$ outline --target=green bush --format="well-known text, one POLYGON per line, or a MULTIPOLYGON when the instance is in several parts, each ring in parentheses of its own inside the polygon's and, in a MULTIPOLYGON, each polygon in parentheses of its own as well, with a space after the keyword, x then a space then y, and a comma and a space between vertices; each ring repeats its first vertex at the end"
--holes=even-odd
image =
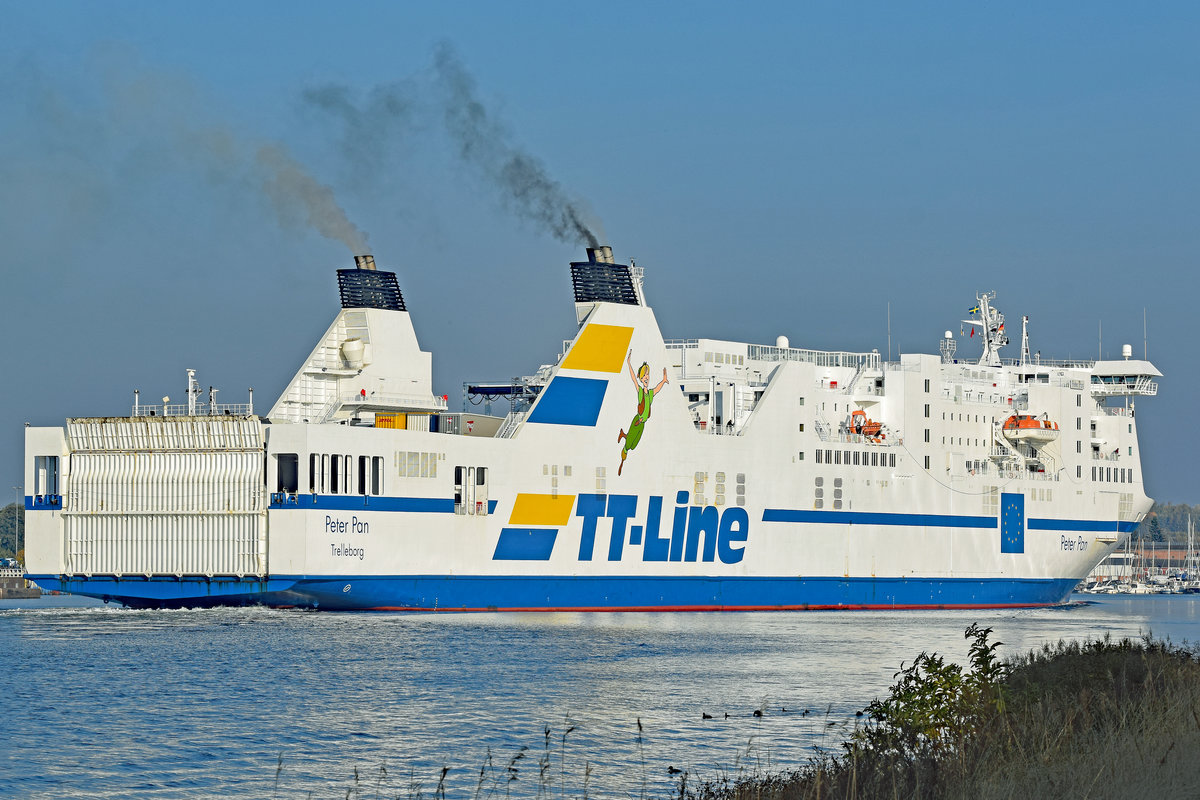
POLYGON ((865 708, 867 724, 856 730, 839 755, 822 755, 795 772, 761 778, 700 784, 679 794, 702 799, 881 798, 1122 798, 1148 796, 1200 797, 1200 654, 1200 649, 1145 639, 1059 643, 1001 663, 989 629, 972 625, 965 634, 972 642, 967 670, 934 654, 923 653, 897 673, 888 694, 865 708))

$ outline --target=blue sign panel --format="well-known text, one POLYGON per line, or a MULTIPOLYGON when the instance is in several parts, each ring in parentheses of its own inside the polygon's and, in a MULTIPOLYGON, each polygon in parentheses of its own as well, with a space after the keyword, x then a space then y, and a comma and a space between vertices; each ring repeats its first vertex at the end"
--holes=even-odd
POLYGON ((1001 493, 1001 517, 1000 521, 1001 535, 1001 553, 1024 553, 1025 518, 1024 513, 1024 495, 1020 493, 1001 493))

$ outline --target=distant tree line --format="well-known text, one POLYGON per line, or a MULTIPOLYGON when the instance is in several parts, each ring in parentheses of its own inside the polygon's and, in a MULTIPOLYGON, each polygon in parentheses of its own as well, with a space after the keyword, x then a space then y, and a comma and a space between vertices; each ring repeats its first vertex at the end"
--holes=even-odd
POLYGON ((22 548, 24 543, 24 534, 25 530, 23 518, 24 516, 23 509, 15 503, 11 503, 0 510, 0 557, 14 557, 16 548, 16 536, 19 523, 22 548))
POLYGON ((1200 505, 1160 503, 1156 502, 1139 528, 1136 535, 1148 541, 1186 544, 1189 514, 1195 527, 1200 527, 1200 505))

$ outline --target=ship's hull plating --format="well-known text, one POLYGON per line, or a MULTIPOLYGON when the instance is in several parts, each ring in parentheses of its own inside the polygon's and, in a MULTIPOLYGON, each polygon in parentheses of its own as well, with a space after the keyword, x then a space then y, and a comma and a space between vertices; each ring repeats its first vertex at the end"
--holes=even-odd
POLYGON ((94 597, 136 608, 197 607, 256 604, 277 607, 301 607, 331 610, 446 611, 712 611, 962 609, 1047 606, 1063 602, 1077 582, 1073 579, 775 578, 710 578, 589 577, 535 578, 523 576, 402 576, 372 577, 346 576, 275 578, 264 581, 187 579, 145 580, 130 578, 61 579, 49 576, 34 577, 43 588, 94 597))

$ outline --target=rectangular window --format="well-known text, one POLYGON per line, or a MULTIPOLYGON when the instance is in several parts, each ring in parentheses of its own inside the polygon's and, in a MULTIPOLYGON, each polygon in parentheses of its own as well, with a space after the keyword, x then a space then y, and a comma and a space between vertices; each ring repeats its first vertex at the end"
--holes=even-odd
POLYGON ((804 432, 805 428, 805 427, 804 423, 799 423, 799 427, 798 425, 799 432, 804 432))
POLYGON ((798 454, 798 460, 802 461, 805 460, 805 452, 801 450, 798 454))
POLYGON ((844 451, 843 460, 843 464, 849 465, 851 462, 850 451, 844 451))
POLYGON ((383 475, 384 459, 380 456, 372 457, 371 486, 371 494, 375 496, 380 496, 383 492, 383 475))
POLYGON ((1134 472, 1131 468, 1129 471, 1129 480, 1131 483, 1134 482, 1134 472))
POLYGON ((878 466, 878 453, 872 451, 871 456, 871 466, 878 466))
POLYGON ((825 452, 825 463, 830 464, 834 463, 832 457, 832 451, 827 449, 825 452))
POLYGON ((924 414, 925 418, 929 418, 931 409, 929 404, 924 404, 924 414))
POLYGON ((470 485, 467 500, 468 505, 467 514, 484 515, 489 514, 488 489, 488 467, 476 467, 467 469, 467 481, 470 485))
POLYGON ((1082 475, 1082 467, 1077 465, 1077 478, 1081 479, 1082 475))
POLYGON ((858 451, 854 451, 853 456, 853 465, 860 465, 860 457, 858 451))
POLYGON ((931 392, 930 391, 930 380, 925 378, 924 383, 924 391, 927 393, 931 392))
POLYGON ((298 490, 298 455, 294 453, 282 453, 276 455, 277 492, 285 492, 294 495, 298 490))
POLYGON ((357 495, 368 495, 369 477, 369 457, 365 456, 358 456, 358 467, 356 475, 357 495))
POLYGON ((329 456, 331 469, 330 474, 330 493, 335 494, 341 493, 344 481, 343 459, 338 455, 329 456))
POLYGON ((823 464, 823 451, 819 449, 815 451, 815 460, 817 464, 823 464))
POLYGON ((1093 466, 1091 469, 1091 480, 1096 482, 1097 478, 1097 467, 1093 466))
POLYGON ((58 456, 36 456, 35 461, 35 484, 32 494, 43 497, 59 495, 58 482, 58 456))
POLYGON ((1081 430, 1082 428, 1082 419, 1077 417, 1077 430, 1081 430))
POLYGON ((930 468, 930 456, 926 455, 924 458, 924 467, 927 472, 930 468))
POLYGON ((1077 439, 1076 443, 1076 447, 1077 453, 1081 453, 1082 451, 1082 441, 1077 439))
POLYGON ((460 514, 465 513, 464 482, 465 484, 466 469, 462 466, 455 466, 454 471, 454 483, 455 481, 454 493, 455 513, 460 514))
POLYGON ((841 451, 834 451, 834 463, 840 465, 841 463, 841 451))
POLYGON ((925 443, 929 443, 930 441, 930 429, 924 429, 924 439, 925 443))
POLYGON ((1077 407, 1081 407, 1082 403, 1082 395, 1077 394, 1076 398, 1077 402, 1077 407))

